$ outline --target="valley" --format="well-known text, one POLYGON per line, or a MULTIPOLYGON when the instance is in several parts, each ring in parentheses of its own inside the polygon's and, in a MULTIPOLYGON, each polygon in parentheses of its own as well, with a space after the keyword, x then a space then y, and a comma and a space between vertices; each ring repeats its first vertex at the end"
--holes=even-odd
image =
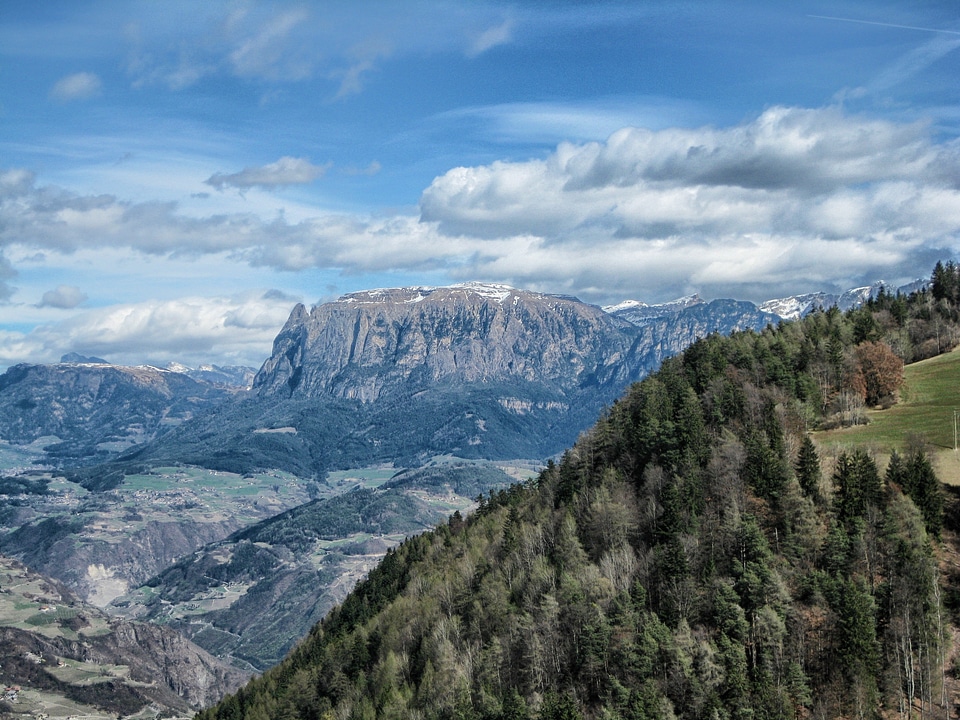
POLYGON ((0 552, 17 557, 36 570, 58 578, 91 603, 103 607, 117 597, 205 543, 221 539, 233 531, 310 500, 307 485, 281 473, 244 476, 194 468, 157 467, 144 474, 128 475, 120 486, 106 492, 92 492, 51 472, 34 472, 21 476, 29 478, 42 493, 7 493, 0 504, 5 526, 13 529, 0 537, 0 552))

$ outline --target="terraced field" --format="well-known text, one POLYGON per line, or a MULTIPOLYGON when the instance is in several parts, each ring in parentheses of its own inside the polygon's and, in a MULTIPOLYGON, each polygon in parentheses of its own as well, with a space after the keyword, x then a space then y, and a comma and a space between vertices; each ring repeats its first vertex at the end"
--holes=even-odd
MULTIPOLYGON (((117 710, 100 709, 68 695, 95 696, 101 691, 93 686, 109 686, 109 693, 116 695, 115 686, 150 688, 149 684, 132 680, 130 666, 73 659, 38 650, 26 633, 39 635, 48 640, 86 643, 113 633, 108 616, 79 602, 50 580, 32 572, 16 561, 0 556, 0 635, 4 649, 0 671, 0 690, 5 690, 0 718, 34 718, 38 717, 104 720, 117 718, 117 710), (24 678, 47 678, 33 686, 24 678), (23 632, 12 635, 10 630, 23 632), (31 665, 36 669, 25 672, 31 665)), ((159 708, 147 705, 126 718, 156 718, 159 708)))

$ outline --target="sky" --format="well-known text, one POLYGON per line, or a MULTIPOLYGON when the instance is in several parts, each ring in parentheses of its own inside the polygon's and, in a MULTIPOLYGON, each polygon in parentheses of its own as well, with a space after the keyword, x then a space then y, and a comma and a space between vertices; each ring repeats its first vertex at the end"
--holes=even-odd
POLYGON ((701 0, 470 2, 440 0, 285 2, 162 0, 4 0, 0 5, 0 369, 21 362, 54 362, 70 351, 124 364, 261 365, 295 303, 314 305, 360 289, 482 281, 577 297, 601 305, 633 299, 655 304, 693 293, 757 301, 809 292, 835 292, 881 280, 895 285, 928 276, 937 260, 956 259, 960 234, 960 7, 956 1, 701 0))

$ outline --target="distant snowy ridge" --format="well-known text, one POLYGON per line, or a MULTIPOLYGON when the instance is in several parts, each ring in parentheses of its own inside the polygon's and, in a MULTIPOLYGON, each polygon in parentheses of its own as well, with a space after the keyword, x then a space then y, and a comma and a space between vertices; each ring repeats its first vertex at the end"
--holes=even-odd
POLYGON ((629 300, 613 305, 605 306, 601 308, 604 312, 638 326, 642 326, 659 318, 674 316, 686 309, 705 303, 697 293, 679 298, 668 303, 649 305, 640 301, 629 300))
MULTIPOLYGON (((784 320, 796 320, 818 309, 827 309, 835 305, 843 312, 860 306, 868 300, 877 296, 883 287, 892 294, 901 293, 906 295, 924 288, 928 282, 923 279, 918 279, 910 283, 893 289, 883 281, 878 281, 866 286, 849 289, 840 295, 823 292, 816 292, 767 300, 755 306, 761 311, 775 315, 784 320)), ((652 305, 636 300, 626 300, 617 304, 601 307, 607 313, 637 325, 645 325, 653 319, 678 314, 681 310, 705 302, 695 293, 667 303, 652 305)))

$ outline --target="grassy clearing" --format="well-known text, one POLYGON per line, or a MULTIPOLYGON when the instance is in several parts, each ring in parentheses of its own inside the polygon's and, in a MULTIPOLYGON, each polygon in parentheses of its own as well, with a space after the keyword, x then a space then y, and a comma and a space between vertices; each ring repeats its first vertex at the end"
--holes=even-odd
POLYGON ((5 471, 32 467, 36 461, 40 460, 44 457, 43 448, 48 445, 59 442, 59 438, 52 436, 48 436, 39 439, 27 445, 17 445, 4 441, 0 441, 0 470, 5 471))
POLYGON ((345 471, 332 471, 327 474, 326 482, 330 487, 357 486, 368 488, 378 488, 393 477, 398 472, 396 468, 371 467, 345 471))
POLYGON ((831 453, 857 447, 866 447, 876 452, 882 463, 893 449, 902 450, 911 436, 919 436, 933 448, 937 472, 943 482, 960 486, 960 458, 954 449, 955 412, 960 413, 960 349, 949 353, 907 366, 905 370, 905 382, 900 403, 886 410, 871 410, 867 412, 868 425, 814 433, 813 438, 821 449, 831 453))

